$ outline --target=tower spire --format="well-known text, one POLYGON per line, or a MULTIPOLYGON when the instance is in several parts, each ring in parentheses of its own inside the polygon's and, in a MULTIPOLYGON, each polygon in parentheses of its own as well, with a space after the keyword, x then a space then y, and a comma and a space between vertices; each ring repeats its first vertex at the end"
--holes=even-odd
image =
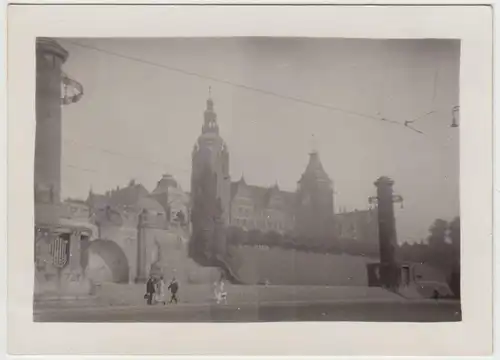
POLYGON ((317 140, 315 135, 313 132, 311 135, 311 145, 310 143, 311 149, 311 154, 317 154, 318 152, 317 144, 317 140))
POLYGON ((214 107, 214 105, 212 97, 212 88, 213 87, 209 86, 208 93, 207 106, 207 110, 212 111, 213 111, 214 107))
POLYGON ((210 87, 209 85, 209 96, 207 100, 207 104, 206 109, 204 113, 204 123, 202 129, 202 133, 213 133, 218 134, 219 130, 217 122, 217 116, 214 110, 214 103, 212 97, 211 85, 210 87))

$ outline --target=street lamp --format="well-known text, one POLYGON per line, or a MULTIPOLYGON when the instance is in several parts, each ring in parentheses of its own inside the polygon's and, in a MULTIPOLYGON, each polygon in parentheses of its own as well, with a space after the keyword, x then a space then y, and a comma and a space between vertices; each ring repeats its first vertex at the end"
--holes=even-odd
POLYGON ((62 105, 68 105, 79 101, 83 95, 83 86, 75 80, 70 78, 67 74, 63 73, 61 80, 62 90, 62 94, 61 101, 62 105))
MULTIPOLYGON (((405 208, 404 207, 403 201, 403 197, 400 195, 393 195, 392 198, 392 202, 395 203, 400 203, 401 205, 401 209, 405 208)), ((377 205, 379 200, 378 196, 372 196, 368 198, 369 205, 374 207, 375 206, 377 205)))
POLYGON ((454 106, 452 109, 452 122, 451 127, 455 128, 459 126, 458 124, 459 118, 459 114, 460 106, 454 106))

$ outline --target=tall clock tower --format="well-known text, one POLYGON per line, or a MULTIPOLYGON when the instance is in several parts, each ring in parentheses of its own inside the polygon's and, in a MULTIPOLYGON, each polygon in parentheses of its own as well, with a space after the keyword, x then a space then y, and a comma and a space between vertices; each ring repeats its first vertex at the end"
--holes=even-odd
POLYGON ((216 243, 218 239, 217 230, 229 224, 230 186, 231 182, 229 174, 229 152, 226 144, 220 135, 217 120, 217 115, 214 109, 214 103, 210 95, 206 103, 201 134, 194 145, 192 156, 191 199, 193 234, 192 241, 195 248, 202 249, 208 257, 220 251, 219 247, 224 245, 216 243))

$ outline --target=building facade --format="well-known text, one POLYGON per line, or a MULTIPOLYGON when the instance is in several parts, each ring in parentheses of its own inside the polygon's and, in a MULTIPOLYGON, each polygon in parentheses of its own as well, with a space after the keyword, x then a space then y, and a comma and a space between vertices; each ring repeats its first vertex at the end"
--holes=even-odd
POLYGON ((274 231, 280 233, 289 233, 293 231, 294 227, 294 221, 295 193, 280 190, 277 184, 269 188, 256 186, 247 184, 243 176, 240 180, 231 184, 230 221, 231 226, 239 227, 246 230, 274 231))
POLYGON ((312 238, 330 239, 334 237, 348 237, 354 239, 368 239, 377 234, 376 219, 373 215, 373 211, 365 211, 334 214, 334 194, 333 181, 324 169, 318 152, 314 151, 309 154, 309 161, 297 184, 296 191, 286 191, 279 188, 278 184, 267 187, 248 184, 243 175, 238 181, 231 181, 229 173, 229 149, 220 135, 213 101, 210 97, 207 102, 201 134, 194 146, 192 157, 191 200, 190 204, 195 212, 197 207, 205 209, 204 220, 198 219, 199 225, 209 231, 212 216, 217 216, 218 210, 225 226, 233 226, 248 230, 272 231, 284 234, 292 234, 303 239, 312 238))
MULTIPOLYGON (((108 281, 121 283, 144 282, 150 274, 155 272, 170 276, 179 269, 174 254, 180 255, 186 247, 189 234, 189 199, 175 179, 166 173, 158 182, 156 187, 151 193, 142 185, 132 180, 126 187, 114 189, 98 195, 91 190, 86 201, 70 200, 65 201, 68 215, 73 221, 84 221, 96 228, 96 234, 89 245, 86 271, 89 278, 97 283, 108 281)), ((183 277, 179 272, 176 276, 183 277)), ((186 254, 181 257, 188 258, 186 254)))
POLYGON ((335 232, 337 238, 344 239, 350 239, 375 246, 378 246, 378 216, 377 209, 375 209, 347 211, 335 214, 334 216, 335 232))

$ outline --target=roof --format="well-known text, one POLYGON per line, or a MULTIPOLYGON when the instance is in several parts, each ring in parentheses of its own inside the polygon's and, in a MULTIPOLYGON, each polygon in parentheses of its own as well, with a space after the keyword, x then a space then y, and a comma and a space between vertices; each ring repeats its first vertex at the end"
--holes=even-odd
POLYGON ((57 56, 62 59, 64 63, 69 55, 67 50, 62 47, 58 42, 50 38, 40 37, 36 39, 36 47, 37 51, 42 51, 51 53, 57 56))
POLYGON ((165 213, 165 209, 160 204, 160 203, 153 199, 149 197, 143 197, 145 198, 140 198, 137 203, 137 207, 150 211, 158 213, 165 213))
POLYGON ((104 208, 107 206, 109 202, 109 198, 104 195, 91 193, 87 199, 87 203, 90 207, 95 208, 104 208))
POLYGON ((133 205, 138 204, 139 200, 148 196, 150 194, 143 185, 139 184, 133 184, 121 189, 113 190, 110 195, 110 201, 109 201, 112 206, 127 205, 133 205))
POLYGON ((307 177, 313 178, 317 180, 321 180, 331 182, 330 178, 324 169, 318 154, 317 152, 311 152, 310 155, 308 164, 299 182, 303 181, 307 177))
POLYGON ((168 174, 165 174, 160 181, 159 180, 157 186, 152 193, 153 194, 163 193, 167 192, 169 188, 175 188, 181 190, 181 188, 179 184, 172 175, 168 174))
POLYGON ((87 202, 83 200, 74 198, 68 198, 63 202, 70 204, 74 204, 87 205, 87 202))
POLYGON ((273 195, 280 197, 283 201, 285 207, 293 206, 295 199, 295 193, 286 191, 280 190, 276 185, 272 187, 262 187, 253 185, 249 185, 245 183, 244 179, 236 182, 231 182, 231 198, 233 199, 237 194, 241 186, 249 195, 249 196, 253 201, 255 207, 260 208, 267 208, 273 195))

